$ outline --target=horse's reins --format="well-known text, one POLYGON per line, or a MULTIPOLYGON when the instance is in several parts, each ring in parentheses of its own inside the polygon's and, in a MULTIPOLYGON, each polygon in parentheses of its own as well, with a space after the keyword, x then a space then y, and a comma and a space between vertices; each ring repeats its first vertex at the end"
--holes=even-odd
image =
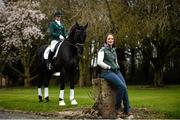
POLYGON ((67 43, 77 48, 79 46, 83 46, 85 44, 79 43, 73 44, 68 41, 67 42, 67 43))

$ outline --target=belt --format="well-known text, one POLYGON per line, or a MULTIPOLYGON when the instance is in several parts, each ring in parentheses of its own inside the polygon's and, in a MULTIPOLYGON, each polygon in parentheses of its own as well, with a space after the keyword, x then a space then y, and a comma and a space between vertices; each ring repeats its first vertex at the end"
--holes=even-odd
POLYGON ((116 73, 117 73, 119 69, 102 69, 102 72, 106 72, 110 71, 116 73))
POLYGON ((109 69, 102 69, 102 73, 103 72, 111 71, 109 69))

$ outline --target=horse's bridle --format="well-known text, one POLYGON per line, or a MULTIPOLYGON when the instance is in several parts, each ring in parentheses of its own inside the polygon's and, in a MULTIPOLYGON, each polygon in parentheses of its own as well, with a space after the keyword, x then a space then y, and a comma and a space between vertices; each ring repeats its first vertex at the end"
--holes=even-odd
POLYGON ((74 44, 69 42, 68 40, 67 42, 68 44, 73 46, 77 49, 78 53, 80 53, 79 50, 80 52, 79 47, 79 46, 82 47, 85 45, 82 43, 78 43, 74 44))
POLYGON ((75 47, 81 46, 85 45, 82 43, 78 43, 74 44, 69 42, 68 40, 67 43, 75 47))
POLYGON ((73 46, 77 46, 75 47, 79 46, 83 46, 85 44, 79 43, 77 43, 73 46))

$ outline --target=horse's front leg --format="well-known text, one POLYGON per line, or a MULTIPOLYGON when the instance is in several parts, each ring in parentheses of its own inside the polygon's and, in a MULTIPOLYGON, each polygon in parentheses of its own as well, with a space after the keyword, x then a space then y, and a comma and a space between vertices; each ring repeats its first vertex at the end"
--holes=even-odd
POLYGON ((44 88, 44 98, 46 102, 49 102, 49 90, 48 86, 49 84, 49 80, 47 79, 43 80, 45 81, 44 88))
POLYGON ((43 82, 44 86, 44 97, 46 102, 49 102, 49 89, 48 89, 50 78, 51 80, 51 73, 48 72, 43 74, 44 76, 43 82))
POLYGON ((68 74, 70 74, 69 78, 70 82, 70 94, 69 98, 71 103, 71 105, 77 105, 78 104, 75 98, 75 94, 74 90, 75 86, 75 80, 76 76, 75 78, 76 73, 75 75, 75 69, 74 69, 68 74))
POLYGON ((66 104, 64 100, 64 96, 65 82, 65 70, 61 71, 61 72, 59 80, 60 87, 59 100, 59 106, 65 106, 66 104))

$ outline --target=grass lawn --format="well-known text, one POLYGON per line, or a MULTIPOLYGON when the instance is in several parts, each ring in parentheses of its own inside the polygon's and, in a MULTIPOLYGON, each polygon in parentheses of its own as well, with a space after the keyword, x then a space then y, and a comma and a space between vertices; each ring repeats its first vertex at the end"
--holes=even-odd
POLYGON ((157 112, 161 114, 164 114, 166 118, 180 118, 180 86, 178 85, 174 86, 169 86, 162 88, 150 88, 146 87, 130 86, 129 89, 130 102, 131 100, 132 107, 145 108, 143 107, 148 108, 155 112, 157 112))
MULTIPOLYGON (((34 112, 53 112, 65 110, 69 109, 90 107, 92 106, 94 102, 90 94, 92 89, 90 88, 92 87, 82 88, 76 88, 75 91, 75 96, 79 104, 75 107, 70 105, 69 98, 69 91, 68 87, 65 91, 65 101, 67 105, 63 107, 58 106, 59 87, 50 87, 49 90, 50 98, 50 102, 46 103, 38 103, 37 94, 37 88, 33 87, 35 88, 4 88, 0 89, 0 109, 16 110, 20 110, 34 112)), ((154 112, 160 114, 161 118, 180 118, 180 85, 175 85, 177 86, 169 86, 162 88, 152 88, 145 86, 128 86, 129 96, 132 109, 133 108, 145 108, 154 112)))

